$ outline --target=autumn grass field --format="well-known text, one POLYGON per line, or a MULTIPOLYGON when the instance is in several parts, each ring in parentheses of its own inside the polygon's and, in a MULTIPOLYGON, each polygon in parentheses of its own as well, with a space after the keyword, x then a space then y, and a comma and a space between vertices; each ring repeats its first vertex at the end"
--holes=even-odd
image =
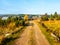
POLYGON ((44 24, 38 23, 40 22, 37 23, 40 28, 42 32, 45 36, 51 45, 60 45, 60 37, 59 39, 60 35, 60 20, 53 20, 55 21, 50 20, 49 21, 45 21, 41 22, 44 24))
POLYGON ((46 14, 38 18, 38 16, 31 19, 29 19, 28 15, 25 15, 23 19, 20 16, 12 16, 12 17, 9 17, 6 20, 2 20, 2 18, 0 18, 0 43, 1 45, 13 45, 14 44, 14 40, 18 38, 19 40, 17 40, 17 42, 15 43, 16 45, 18 45, 18 44, 16 44, 16 43, 19 43, 19 45, 21 44, 24 45, 24 43, 25 43, 25 45, 26 45, 27 42, 27 45, 28 45, 28 41, 30 41, 30 45, 40 45, 40 44, 43 45, 46 44, 46 45, 50 45, 51 44, 51 45, 60 45, 60 18, 59 15, 58 15, 55 13, 55 15, 48 15, 46 14), (31 28, 29 26, 33 26, 31 28), (23 28, 28 27, 26 29, 23 28), (29 35, 29 32, 30 32, 30 35, 29 35), (21 36, 21 39, 19 38, 21 36), (45 43, 43 44, 43 42, 45 43), (29 29, 32 29, 32 30, 29 29), (30 39, 30 40, 27 39, 30 39), (24 31, 24 33, 23 32, 24 31), (24 39, 22 40, 22 39, 24 39), (23 43, 23 42, 25 42, 23 43), (49 44, 49 43, 51 43, 49 44), (24 30, 23 29, 24 29, 24 30), (26 30, 26 31, 25 31, 26 30), (30 30, 30 31, 29 30, 30 30), (30 31, 31 31, 31 32, 30 31), (22 33, 22 34, 21 34, 22 33), (25 36, 25 37, 24 37, 25 36), (29 36, 30 36, 30 37, 29 36), (25 41, 24 41, 25 40, 25 41), (26 40, 27 40, 27 41, 26 40), (20 43, 19 43, 20 42, 20 43), (35 43, 36 42, 36 43, 35 43))
POLYGON ((25 28, 25 24, 26 25, 24 21, 24 20, 17 16, 11 16, 13 17, 9 17, 6 19, 2 20, 2 18, 0 18, 0 45, 7 45, 7 43, 8 43, 13 40, 14 40, 20 36, 18 35, 24 31, 21 29, 25 28))

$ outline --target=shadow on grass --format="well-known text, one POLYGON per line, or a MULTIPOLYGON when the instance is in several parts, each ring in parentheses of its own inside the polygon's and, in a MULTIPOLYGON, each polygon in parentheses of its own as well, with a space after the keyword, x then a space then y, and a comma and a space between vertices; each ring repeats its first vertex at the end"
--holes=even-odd
POLYGON ((0 45, 7 45, 8 42, 9 44, 12 40, 12 42, 17 39, 21 37, 19 36, 24 30, 22 29, 26 27, 24 27, 18 30, 19 31, 14 32, 10 35, 2 40, 2 43, 0 45))
POLYGON ((5 38, 5 40, 3 40, 1 45, 7 45, 7 43, 10 43, 8 42, 13 41, 19 38, 19 37, 14 38, 10 37, 11 38, 5 38))

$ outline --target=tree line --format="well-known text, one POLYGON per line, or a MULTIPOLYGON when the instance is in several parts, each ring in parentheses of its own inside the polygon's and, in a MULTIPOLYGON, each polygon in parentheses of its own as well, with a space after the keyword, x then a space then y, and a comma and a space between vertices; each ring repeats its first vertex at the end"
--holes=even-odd
POLYGON ((58 14, 57 13, 56 11, 54 14, 47 15, 49 14, 45 13, 46 14, 41 16, 41 20, 46 21, 50 19, 51 20, 55 20, 53 19, 60 20, 60 15, 58 14))

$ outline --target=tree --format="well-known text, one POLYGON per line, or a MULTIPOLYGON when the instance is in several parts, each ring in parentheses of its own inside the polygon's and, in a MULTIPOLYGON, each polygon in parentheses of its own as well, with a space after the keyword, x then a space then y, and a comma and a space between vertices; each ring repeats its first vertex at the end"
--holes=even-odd
POLYGON ((48 16, 46 12, 45 15, 41 16, 41 20, 46 21, 48 20, 48 16))
POLYGON ((52 14, 50 16, 50 20, 54 20, 54 18, 52 14))
POLYGON ((54 14, 54 18, 58 18, 58 15, 56 11, 54 14))
POLYGON ((2 26, 2 19, 0 17, 0 26, 2 26))
POLYGON ((25 24, 24 20, 22 20, 18 23, 23 26, 25 25, 25 24))
POLYGON ((25 21, 28 21, 28 15, 25 15, 24 18, 25 21))
POLYGON ((20 26, 19 25, 19 21, 18 21, 15 23, 16 27, 20 26))

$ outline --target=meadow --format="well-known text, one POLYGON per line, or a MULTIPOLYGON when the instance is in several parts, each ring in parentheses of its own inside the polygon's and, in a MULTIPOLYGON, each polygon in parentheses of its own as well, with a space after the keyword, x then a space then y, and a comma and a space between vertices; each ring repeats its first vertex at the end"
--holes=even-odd
POLYGON ((56 45, 54 44, 59 45, 60 45, 59 41, 60 43, 60 20, 56 20, 52 21, 51 20, 49 21, 44 21, 44 25, 46 26, 46 32, 48 32, 51 37, 48 37, 51 39, 52 45, 56 45))

